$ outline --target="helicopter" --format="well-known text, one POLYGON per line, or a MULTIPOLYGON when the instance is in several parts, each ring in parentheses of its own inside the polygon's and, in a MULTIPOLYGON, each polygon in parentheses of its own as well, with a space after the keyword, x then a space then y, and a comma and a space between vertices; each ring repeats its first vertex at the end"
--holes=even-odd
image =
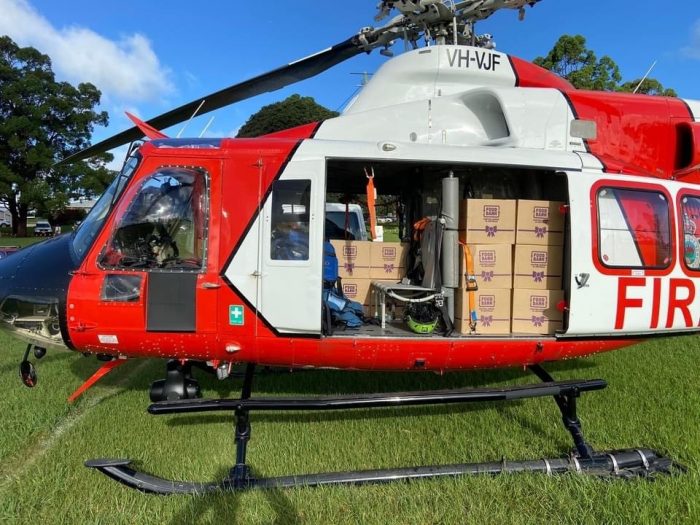
MULTIPOLYGON (((627 347, 647 337, 698 332, 700 318, 700 101, 575 89, 569 82, 527 61, 495 50, 491 35, 477 35, 474 25, 502 8, 524 12, 540 0, 382 0, 377 21, 398 13, 380 28, 368 27, 326 50, 199 99, 144 122, 130 115, 135 126, 61 161, 75 163, 118 146, 132 143, 120 172, 75 232, 42 242, 0 260, 0 326, 28 344, 19 372, 25 384, 35 386, 38 377, 28 355, 40 358, 53 346, 98 356, 105 364, 70 397, 74 400, 108 372, 131 358, 167 359, 166 377, 152 385, 150 414, 231 411, 235 418, 236 463, 225 481, 212 483, 169 481, 134 470, 129 459, 94 459, 85 463, 133 489, 164 494, 258 487, 378 482, 476 473, 577 471, 629 476, 671 471, 673 461, 645 448, 599 453, 585 440, 575 405, 580 394, 606 387, 603 380, 555 381, 541 364, 627 347), (575 451, 567 458, 322 474, 263 479, 253 477, 246 462, 251 410, 329 410, 518 399, 554 396, 575 451), (388 57, 396 41, 403 41, 408 50, 384 63, 339 117, 249 139, 169 138, 159 130, 250 97, 314 76, 351 57, 377 49, 388 57), (251 397, 255 366, 442 372, 526 366, 543 382, 526 386, 289 399, 251 397), (475 272, 470 207, 481 213, 479 242, 488 247, 506 233, 512 263, 519 264, 515 227, 500 223, 529 205, 527 221, 543 219, 529 241, 541 248, 529 263, 547 263, 527 275, 539 284, 557 272, 558 291, 526 296, 525 329, 517 329, 513 302, 507 332, 494 335, 487 330, 494 317, 477 311, 477 292, 489 289, 485 275, 475 272), (325 209, 335 196, 361 196, 376 240, 375 192, 395 196, 400 236, 406 245, 355 240, 342 223, 333 255, 326 254, 330 227, 325 209), (348 301, 333 265, 355 272, 363 270, 358 249, 394 254, 404 249, 404 260, 378 265, 390 278, 366 278, 371 305, 360 304, 361 327, 342 326, 331 296, 348 301), (242 393, 238 399, 203 399, 192 369, 200 367, 226 380, 235 364, 246 364, 242 393), (559 243, 539 243, 556 235, 559 243), (420 265, 419 277, 408 277, 420 265)), ((513 279, 507 301, 518 293, 513 279)))

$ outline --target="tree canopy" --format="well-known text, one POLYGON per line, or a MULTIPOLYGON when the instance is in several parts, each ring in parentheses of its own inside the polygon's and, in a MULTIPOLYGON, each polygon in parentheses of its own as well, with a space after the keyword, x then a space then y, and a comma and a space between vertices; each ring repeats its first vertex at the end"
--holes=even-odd
POLYGON ((51 66, 50 58, 31 47, 21 48, 7 36, 0 38, 0 202, 8 207, 13 219, 13 234, 25 235, 28 209, 37 209, 39 214, 50 214, 64 206, 71 194, 99 192, 104 188, 104 184, 112 175, 105 166, 112 156, 106 154, 88 163, 78 163, 68 166, 53 166, 57 161, 89 145, 89 140, 95 125, 107 125, 108 113, 95 111, 101 96, 100 91, 91 83, 82 83, 75 87, 69 83, 56 81, 51 66))
POLYGON ((278 131, 313 122, 335 117, 339 114, 326 108, 319 104, 311 97, 303 97, 298 94, 294 94, 282 101, 262 107, 258 112, 252 115, 240 129, 237 135, 238 138, 254 137, 278 131))
MULTIPOLYGON (((592 90, 633 92, 641 82, 642 78, 622 83, 622 77, 619 68, 612 58, 606 55, 598 59, 594 51, 587 47, 585 37, 578 35, 562 35, 545 57, 537 57, 533 62, 538 65, 554 72, 572 83, 576 88, 592 90)), ((653 95, 676 96, 674 89, 666 89, 658 80, 647 77, 636 92, 653 95)))

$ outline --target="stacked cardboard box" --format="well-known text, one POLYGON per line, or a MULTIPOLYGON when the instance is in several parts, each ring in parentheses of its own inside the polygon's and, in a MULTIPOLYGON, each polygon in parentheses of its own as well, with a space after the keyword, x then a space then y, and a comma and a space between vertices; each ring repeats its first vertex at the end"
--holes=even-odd
POLYGON ((564 298, 562 287, 564 219, 562 202, 546 201, 519 200, 517 215, 512 314, 512 332, 518 333, 549 335, 563 328, 563 313, 560 305, 564 298))
POLYGON ((516 200, 482 199, 470 199, 462 201, 460 208, 460 241, 467 244, 473 265, 472 270, 478 287, 477 291, 469 293, 464 275, 467 271, 466 254, 464 248, 460 254, 461 268, 461 285, 455 297, 455 329, 464 334, 471 334, 470 315, 470 295, 472 296, 473 308, 476 314, 475 325, 475 334, 509 334, 511 329, 512 260, 516 231, 516 200))
MULTIPOLYGON (((521 200, 469 199, 462 202, 460 209, 460 241, 468 245, 473 262, 473 271, 479 291, 472 292, 473 309, 476 313, 476 334, 501 334, 516 333, 548 335, 562 328, 563 316, 560 307, 564 297, 562 290, 564 219, 561 202, 521 200)), ((458 331, 465 334, 471 333, 469 295, 463 275, 461 285, 455 299, 455 324, 458 331)), ((465 257, 462 253, 462 275, 466 270, 465 257)))
POLYGON ((342 280, 342 286, 345 296, 362 304, 365 308, 365 313, 369 313, 371 282, 377 280, 399 281, 406 275, 407 267, 408 244, 395 242, 348 241, 338 240, 331 240, 338 258, 339 274, 342 280))

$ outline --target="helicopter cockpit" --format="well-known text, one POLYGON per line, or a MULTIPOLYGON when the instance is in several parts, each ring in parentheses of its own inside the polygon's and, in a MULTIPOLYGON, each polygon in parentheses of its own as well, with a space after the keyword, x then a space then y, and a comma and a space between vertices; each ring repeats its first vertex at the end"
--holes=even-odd
POLYGON ((206 189, 206 175, 199 170, 187 168, 162 168, 145 178, 132 201, 114 227, 109 240, 99 259, 99 263, 102 267, 110 269, 157 269, 176 268, 184 270, 198 270, 202 268, 205 255, 205 233, 207 214, 206 189))

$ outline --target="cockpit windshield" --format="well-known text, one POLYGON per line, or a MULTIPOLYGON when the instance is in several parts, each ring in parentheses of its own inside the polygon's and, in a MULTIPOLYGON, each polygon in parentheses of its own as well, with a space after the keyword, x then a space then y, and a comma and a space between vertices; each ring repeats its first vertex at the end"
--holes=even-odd
POLYGON ((85 254, 92 244, 102 227, 108 214, 121 195, 128 181, 136 169, 141 159, 140 155, 137 154, 132 156, 127 160, 118 176, 116 177, 91 210, 83 222, 76 231, 72 240, 72 245, 78 260, 82 260, 85 254))
POLYGON ((198 270, 204 266, 208 214, 207 179, 204 171, 188 168, 162 168, 146 178, 116 225, 99 260, 101 266, 108 268, 155 270, 159 269, 198 270))

